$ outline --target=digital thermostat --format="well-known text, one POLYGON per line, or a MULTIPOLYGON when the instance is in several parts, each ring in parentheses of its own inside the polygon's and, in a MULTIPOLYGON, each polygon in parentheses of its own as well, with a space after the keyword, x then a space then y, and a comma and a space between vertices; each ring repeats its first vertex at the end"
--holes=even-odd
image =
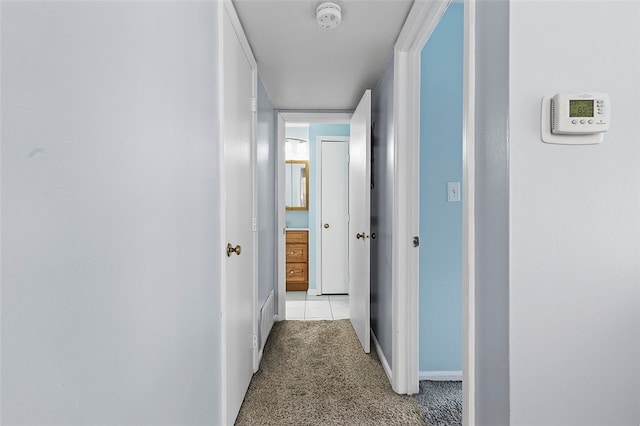
POLYGON ((606 132, 609 127, 609 97, 605 94, 556 94, 551 100, 551 107, 552 133, 557 134, 589 134, 593 133, 606 132))
POLYGON ((545 143, 566 144, 594 144, 602 141, 602 134, 609 130, 610 116, 610 103, 608 94, 602 93, 559 93, 552 97, 548 96, 543 99, 541 122, 542 138, 545 143))

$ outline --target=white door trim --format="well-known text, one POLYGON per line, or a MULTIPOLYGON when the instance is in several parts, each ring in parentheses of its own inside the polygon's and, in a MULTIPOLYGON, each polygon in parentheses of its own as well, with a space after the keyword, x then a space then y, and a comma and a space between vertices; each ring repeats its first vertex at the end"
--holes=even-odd
MULTIPOLYGON (((317 239, 316 250, 316 276, 317 294, 322 295, 322 224, 320 219, 315 223, 317 239)), ((328 141, 349 142, 350 137, 338 136, 317 136, 316 141, 316 166, 321 172, 322 168, 322 142, 328 141)), ((317 210, 319 214, 318 217, 321 218, 322 206, 322 179, 320 175, 317 184, 317 210)), ((315 225, 312 224, 309 224, 310 227, 315 225)))
POLYGON ((293 123, 349 123, 352 114, 349 112, 311 112, 279 111, 277 114, 277 131, 278 143, 276 163, 277 165, 277 180, 276 184, 277 200, 277 222, 278 226, 277 239, 277 245, 278 249, 277 258, 277 269, 278 273, 277 296, 276 303, 278 310, 277 321, 286 320, 286 291, 285 268, 286 261, 285 256, 285 231, 286 227, 285 212, 285 128, 286 122, 293 123))
POLYGON ((475 112, 476 90, 475 80, 476 70, 475 64, 476 0, 464 0, 464 48, 463 93, 463 189, 463 227, 462 231, 463 241, 462 245, 463 255, 462 261, 463 329, 463 426, 470 426, 475 425, 475 391, 476 387, 475 356, 476 341, 475 308, 476 293, 475 280, 475 164, 475 112))
MULTIPOLYGON (((449 5, 451 0, 439 0, 431 2, 416 0, 395 45, 394 112, 395 134, 395 181, 392 275, 393 279, 392 305, 393 333, 392 387, 398 393, 417 393, 419 381, 418 353, 419 349, 419 316, 418 291, 419 251, 412 247, 412 237, 419 235, 419 182, 420 114, 420 57, 422 49, 449 5)), ((475 424, 475 318, 474 243, 475 239, 474 218, 475 122, 475 0, 465 0, 463 125, 463 288, 463 424, 467 426, 475 424)))
MULTIPOLYGON (((257 100, 257 63, 242 27, 238 16, 231 0, 224 0, 218 3, 218 40, 224 42, 223 32, 224 26, 223 22, 225 15, 229 18, 252 71, 252 97, 257 100)), ((252 314, 253 334, 258 335, 258 317, 256 311, 258 289, 257 285, 258 245, 258 232, 253 232, 253 244, 252 303, 252 314)), ((257 219, 256 164, 256 136, 257 116, 255 112, 252 119, 251 142, 251 162, 253 189, 253 211, 252 217, 257 219)), ((221 397, 222 423, 226 425, 229 421, 227 410, 227 363, 234 362, 227 359, 226 352, 221 350, 221 397)), ((227 341, 226 294, 226 263, 222 259, 221 264, 221 339, 223 343, 227 341)), ((219 95, 218 104, 219 111, 224 112, 224 93, 223 89, 224 63, 223 45, 218 45, 218 71, 219 75, 218 84, 218 91, 219 95)), ((221 188, 225 189, 225 180, 227 175, 224 162, 224 155, 222 154, 219 159, 221 188)), ((223 205, 221 209, 221 240, 224 245, 227 240, 225 233, 225 210, 223 205)), ((253 350, 253 372, 257 372, 259 360, 257 345, 253 350)), ((219 127, 219 135, 221 142, 224 138, 223 127, 223 119, 219 127)), ((222 248, 221 253, 226 253, 226 248, 222 248)), ((226 194, 221 194, 223 201, 226 194)))

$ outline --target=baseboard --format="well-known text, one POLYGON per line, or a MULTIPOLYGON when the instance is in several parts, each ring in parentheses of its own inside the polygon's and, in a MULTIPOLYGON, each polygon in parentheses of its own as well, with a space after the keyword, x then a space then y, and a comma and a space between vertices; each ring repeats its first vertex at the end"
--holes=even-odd
POLYGON ((419 380, 442 381, 462 381, 462 371, 419 371, 419 380))
POLYGON ((392 381, 392 371, 386 358, 381 348, 373 330, 371 330, 371 336, 379 359, 386 374, 390 384, 392 381))
POLYGON ((275 293, 273 288, 267 298, 260 311, 260 319, 259 330, 260 336, 259 349, 262 350, 265 344, 275 320, 275 293))
POLYGON ((317 289, 308 289, 307 291, 307 295, 310 296, 316 296, 320 295, 320 294, 317 289))

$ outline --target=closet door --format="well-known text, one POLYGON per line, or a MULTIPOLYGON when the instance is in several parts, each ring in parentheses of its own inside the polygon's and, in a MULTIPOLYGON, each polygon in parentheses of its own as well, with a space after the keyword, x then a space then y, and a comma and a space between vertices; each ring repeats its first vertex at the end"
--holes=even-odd
POLYGON ((223 286, 223 329, 225 345, 223 349, 223 377, 226 399, 224 403, 226 425, 233 425, 253 374, 254 360, 253 336, 254 308, 254 267, 253 198, 254 190, 253 167, 253 114, 252 109, 253 87, 253 70, 236 33, 228 11, 225 6, 222 21, 222 66, 223 70, 221 92, 223 106, 222 111, 221 129, 224 153, 224 171, 223 178, 225 194, 224 211, 224 234, 226 239, 224 259, 225 279, 223 286))
POLYGON ((321 294, 348 294, 348 212, 349 204, 348 181, 349 177, 348 160, 348 141, 342 141, 322 140, 321 145, 321 232, 321 294))

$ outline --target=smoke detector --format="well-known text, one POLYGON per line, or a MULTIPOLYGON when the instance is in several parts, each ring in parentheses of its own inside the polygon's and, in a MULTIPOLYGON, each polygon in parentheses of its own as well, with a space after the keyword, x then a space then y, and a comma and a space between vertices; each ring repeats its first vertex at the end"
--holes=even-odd
POLYGON ((319 5, 316 9, 316 16, 317 22, 320 27, 324 29, 331 29, 336 27, 340 24, 342 16, 340 6, 334 3, 330 2, 324 2, 319 5))

